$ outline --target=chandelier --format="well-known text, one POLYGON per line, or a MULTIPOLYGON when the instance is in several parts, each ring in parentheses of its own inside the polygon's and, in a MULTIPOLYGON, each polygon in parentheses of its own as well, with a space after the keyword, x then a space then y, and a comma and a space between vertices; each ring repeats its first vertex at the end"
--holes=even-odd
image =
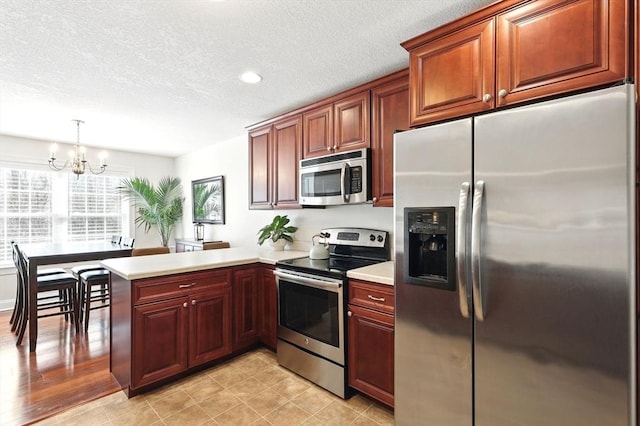
POLYGON ((71 167, 71 171, 78 176, 85 173, 87 167, 92 174, 100 174, 104 172, 107 166, 105 159, 106 155, 103 151, 99 157, 100 165, 97 171, 93 170, 89 162, 85 158, 85 148, 80 146, 80 124, 85 123, 82 120, 74 119, 77 125, 77 141, 75 145, 75 150, 71 152, 70 158, 61 166, 55 164, 57 147, 57 143, 52 145, 51 150, 50 157, 48 161, 49 167, 54 170, 60 171, 69 166, 71 167))

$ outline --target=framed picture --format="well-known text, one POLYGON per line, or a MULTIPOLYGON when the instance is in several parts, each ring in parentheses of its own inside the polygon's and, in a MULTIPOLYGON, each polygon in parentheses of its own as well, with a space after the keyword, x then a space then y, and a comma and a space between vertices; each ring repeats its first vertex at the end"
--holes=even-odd
POLYGON ((202 179, 192 181, 192 211, 193 223, 225 224, 224 205, 224 177, 221 175, 213 177, 202 179))

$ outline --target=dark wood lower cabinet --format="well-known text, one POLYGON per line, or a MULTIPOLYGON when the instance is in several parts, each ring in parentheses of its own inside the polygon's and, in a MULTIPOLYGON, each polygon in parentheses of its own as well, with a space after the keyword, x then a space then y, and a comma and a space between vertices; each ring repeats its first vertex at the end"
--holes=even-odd
POLYGON ((349 386, 391 407, 394 407, 394 295, 392 286, 354 280, 349 281, 349 300, 347 316, 348 320, 348 340, 349 386))
POLYGON ((188 358, 187 343, 189 320, 189 311, 186 297, 166 301, 146 304, 134 307, 134 313, 133 322, 134 326, 133 357, 133 387, 140 387, 175 375, 182 372, 188 368, 188 358))
POLYGON ((229 286, 193 296, 190 301, 190 312, 189 365, 194 366, 223 357, 231 352, 231 314, 231 290, 229 286))
POLYGON ((277 342, 277 296, 276 281, 273 272, 274 268, 270 266, 261 266, 259 273, 259 291, 258 296, 260 311, 260 341, 266 346, 275 351, 277 342))
POLYGON ((226 356, 232 353, 232 268, 222 268, 213 270, 142 279, 130 281, 113 274, 111 278, 112 293, 111 306, 111 372, 129 397, 153 385, 170 379, 193 368, 226 356))
POLYGON ((249 267, 234 269, 232 290, 233 294, 233 351, 235 351, 252 346, 258 342, 259 335, 258 314, 258 274, 256 264, 249 267))

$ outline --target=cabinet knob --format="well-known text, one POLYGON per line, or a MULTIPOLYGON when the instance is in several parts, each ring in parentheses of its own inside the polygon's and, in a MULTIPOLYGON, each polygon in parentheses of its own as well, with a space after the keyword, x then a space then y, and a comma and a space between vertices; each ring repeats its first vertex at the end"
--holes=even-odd
POLYGON ((378 201, 377 197, 373 197, 372 201, 374 202, 372 203, 376 203, 378 201))
POLYGON ((501 89, 498 93, 498 95, 502 98, 506 97, 507 93, 508 92, 504 89, 501 89))
POLYGON ((333 149, 331 147, 327 147, 327 151, 331 152, 330 151, 333 149))
POLYGON ((184 302, 183 305, 184 308, 187 308, 188 306, 187 302, 184 302))
POLYGON ((337 148, 337 145, 334 145, 333 148, 334 152, 337 148))
POLYGON ((491 99, 492 98, 490 94, 486 93, 488 94, 484 94, 482 99, 484 103, 485 102, 489 102, 491 99))
POLYGON ((196 303, 197 303, 195 299, 193 299, 191 303, 192 305, 196 305, 196 303))
POLYGON ((352 316, 352 312, 350 311, 348 311, 347 314, 350 318, 352 316))

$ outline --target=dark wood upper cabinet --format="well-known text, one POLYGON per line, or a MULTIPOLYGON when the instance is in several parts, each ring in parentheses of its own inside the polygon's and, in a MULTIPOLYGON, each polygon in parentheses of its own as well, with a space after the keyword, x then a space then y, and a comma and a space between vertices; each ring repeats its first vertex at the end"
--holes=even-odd
POLYGON ((375 86, 371 89, 372 99, 372 153, 373 175, 373 187, 372 191, 374 207, 389 207, 393 206, 394 171, 393 166, 393 138, 396 131, 409 129, 409 76, 408 69, 393 75, 393 79, 375 86))
POLYGON ((299 179, 298 175, 299 163, 301 156, 302 124, 300 115, 275 123, 273 127, 274 136, 273 149, 273 202, 275 208, 298 207, 298 197, 299 179))
POLYGON ((368 89, 337 100, 332 103, 315 107, 303 113, 303 158, 307 158, 370 147, 370 93, 368 89))
POLYGON ((626 54, 628 29, 626 21, 624 0, 539 0, 514 9, 497 16, 497 93, 499 106, 511 104, 531 99, 622 80, 626 77, 626 54))
POLYGON ((491 5, 437 29, 407 41, 402 44, 410 53, 410 89, 411 125, 415 126, 480 112, 502 106, 510 105, 617 82, 629 76, 629 8, 626 0, 552 0, 522 1, 506 0, 491 5))
POLYGON ((410 52, 410 79, 411 95, 410 110, 412 126, 460 115, 468 114, 490 109, 494 107, 493 97, 495 68, 494 53, 494 20, 490 19, 467 27, 450 35, 421 46, 410 52))
POLYGON ((249 191, 250 197, 249 204, 251 209, 268 209, 272 208, 271 201, 271 157, 272 135, 271 126, 255 130, 249 133, 249 178, 250 186, 249 191))
POLYGON ((334 144, 332 148, 332 152, 341 152, 370 147, 370 97, 369 90, 349 97, 335 103, 333 107, 335 120, 334 127, 334 144))
POLYGON ((333 119, 333 112, 332 105, 324 105, 308 111, 303 114, 303 126, 304 130, 303 135, 303 154, 304 158, 323 155, 330 153, 334 144, 333 119))
POLYGON ((298 208, 298 176, 299 162, 301 158, 302 122, 301 115, 285 118, 272 124, 252 130, 249 134, 249 209, 269 209, 298 208))

